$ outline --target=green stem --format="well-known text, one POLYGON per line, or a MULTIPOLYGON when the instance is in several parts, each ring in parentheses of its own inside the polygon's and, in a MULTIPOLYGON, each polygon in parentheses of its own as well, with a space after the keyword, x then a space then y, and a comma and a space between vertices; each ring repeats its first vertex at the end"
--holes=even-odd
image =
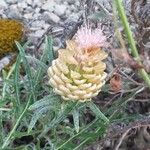
MULTIPOLYGON (((126 35, 127 35, 128 41, 130 45, 131 49, 131 52, 134 58, 135 56, 135 58, 139 61, 137 62, 141 64, 140 57, 138 53, 138 51, 136 47, 136 44, 131 31, 127 17, 125 13, 124 6, 123 8, 122 0, 115 0, 117 9, 120 16, 120 18, 124 27, 126 35)), ((148 86, 150 89, 150 79, 148 73, 144 70, 146 69, 139 69, 139 71, 140 75, 148 86)))

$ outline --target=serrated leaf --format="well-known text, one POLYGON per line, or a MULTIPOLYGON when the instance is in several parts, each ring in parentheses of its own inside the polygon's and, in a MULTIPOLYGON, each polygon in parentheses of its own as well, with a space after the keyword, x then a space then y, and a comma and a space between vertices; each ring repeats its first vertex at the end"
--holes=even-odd
POLYGON ((29 110, 33 110, 38 109, 41 107, 49 106, 52 105, 53 107, 54 104, 59 102, 60 98, 60 96, 56 95, 49 95, 45 97, 38 101, 37 101, 29 107, 29 110))
MULTIPOLYGON (((52 38, 50 37, 46 37, 46 48, 45 48, 42 56, 41 57, 40 61, 44 63, 44 65, 47 61, 50 62, 54 59, 52 45, 52 38)), ((43 71, 43 68, 41 67, 37 67, 39 68, 37 72, 34 81, 35 79, 35 87, 39 87, 37 86, 43 77, 43 74, 48 70, 43 71)), ((46 68, 47 70, 47 67, 46 68)))
POLYGON ((56 114, 54 119, 48 124, 47 125, 47 126, 42 134, 46 133, 46 132, 52 128, 56 127, 62 120, 64 120, 73 109, 75 107, 80 104, 77 102, 69 102, 67 103, 63 103, 61 104, 61 108, 59 112, 56 114))
POLYGON ((49 109, 50 111, 50 107, 48 106, 46 106, 42 108, 37 110, 36 111, 32 116, 30 123, 28 127, 28 133, 32 130, 36 123, 41 117, 41 116, 47 112, 49 109))
POLYGON ((36 101, 36 99, 35 92, 36 94, 34 87, 33 76, 32 78, 31 68, 26 58, 25 52, 23 47, 16 41, 16 44, 18 49, 20 53, 21 58, 23 62, 24 67, 29 81, 29 83, 30 87, 29 85, 30 90, 29 90, 32 94, 34 101, 36 101))
POLYGON ((55 57, 52 45, 53 41, 52 42, 52 37, 47 37, 46 35, 46 45, 45 49, 47 56, 49 62, 51 62, 55 57))
POLYGON ((103 120, 107 123, 109 123, 109 120, 100 110, 93 102, 88 102, 87 104, 89 107, 97 117, 103 120))
POLYGON ((73 120, 75 129, 78 134, 79 130, 79 110, 78 109, 74 109, 72 113, 73 115, 73 120))
POLYGON ((20 88, 18 83, 19 79, 19 75, 20 69, 21 58, 19 54, 18 56, 15 64, 14 77, 14 87, 15 91, 16 103, 18 107, 20 104, 20 88))

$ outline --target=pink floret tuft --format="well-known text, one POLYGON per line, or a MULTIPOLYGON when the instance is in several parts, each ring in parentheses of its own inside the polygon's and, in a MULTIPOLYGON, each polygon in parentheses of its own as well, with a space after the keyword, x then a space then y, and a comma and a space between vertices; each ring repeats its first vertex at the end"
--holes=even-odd
POLYGON ((108 46, 107 45, 106 38, 102 32, 102 30, 101 29, 97 29, 93 30, 90 28, 86 26, 87 27, 81 27, 77 32, 75 38, 75 40, 80 48, 87 49, 91 47, 99 48, 104 47, 108 46))

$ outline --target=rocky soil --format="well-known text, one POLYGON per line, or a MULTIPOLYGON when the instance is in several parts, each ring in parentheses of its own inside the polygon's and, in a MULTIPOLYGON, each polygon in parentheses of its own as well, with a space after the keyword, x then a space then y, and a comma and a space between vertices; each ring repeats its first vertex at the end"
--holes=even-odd
POLYGON ((60 34, 62 34, 65 28, 66 24, 70 23, 71 22, 78 22, 79 17, 80 17, 82 12, 80 8, 80 4, 78 0, 77 1, 71 0, 64 1, 62 0, 1 0, 0 3, 0 18, 8 18, 20 20, 25 25, 25 29, 27 38, 31 43, 30 47, 34 52, 41 39, 45 34, 54 35, 54 44, 54 48, 57 49, 61 47, 60 36, 61 38, 60 34), (56 37, 59 35, 59 38, 56 37))

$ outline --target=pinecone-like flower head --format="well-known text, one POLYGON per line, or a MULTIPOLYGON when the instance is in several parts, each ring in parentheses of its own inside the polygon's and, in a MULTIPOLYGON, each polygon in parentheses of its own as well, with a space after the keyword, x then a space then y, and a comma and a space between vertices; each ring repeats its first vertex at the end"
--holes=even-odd
POLYGON ((83 28, 79 29, 73 40, 67 41, 67 45, 66 49, 60 49, 58 52, 58 58, 55 60, 53 60, 52 65, 48 70, 49 81, 50 85, 54 88, 54 90, 57 94, 61 95, 64 100, 74 100, 87 101, 98 94, 100 92, 101 88, 105 83, 105 79, 107 75, 104 71, 106 67, 106 64, 101 61, 107 57, 107 53, 106 53, 100 48, 105 47, 106 47, 107 43, 106 42, 106 37, 103 35, 102 30, 98 29, 92 30, 91 28, 85 27, 81 27, 83 28))

